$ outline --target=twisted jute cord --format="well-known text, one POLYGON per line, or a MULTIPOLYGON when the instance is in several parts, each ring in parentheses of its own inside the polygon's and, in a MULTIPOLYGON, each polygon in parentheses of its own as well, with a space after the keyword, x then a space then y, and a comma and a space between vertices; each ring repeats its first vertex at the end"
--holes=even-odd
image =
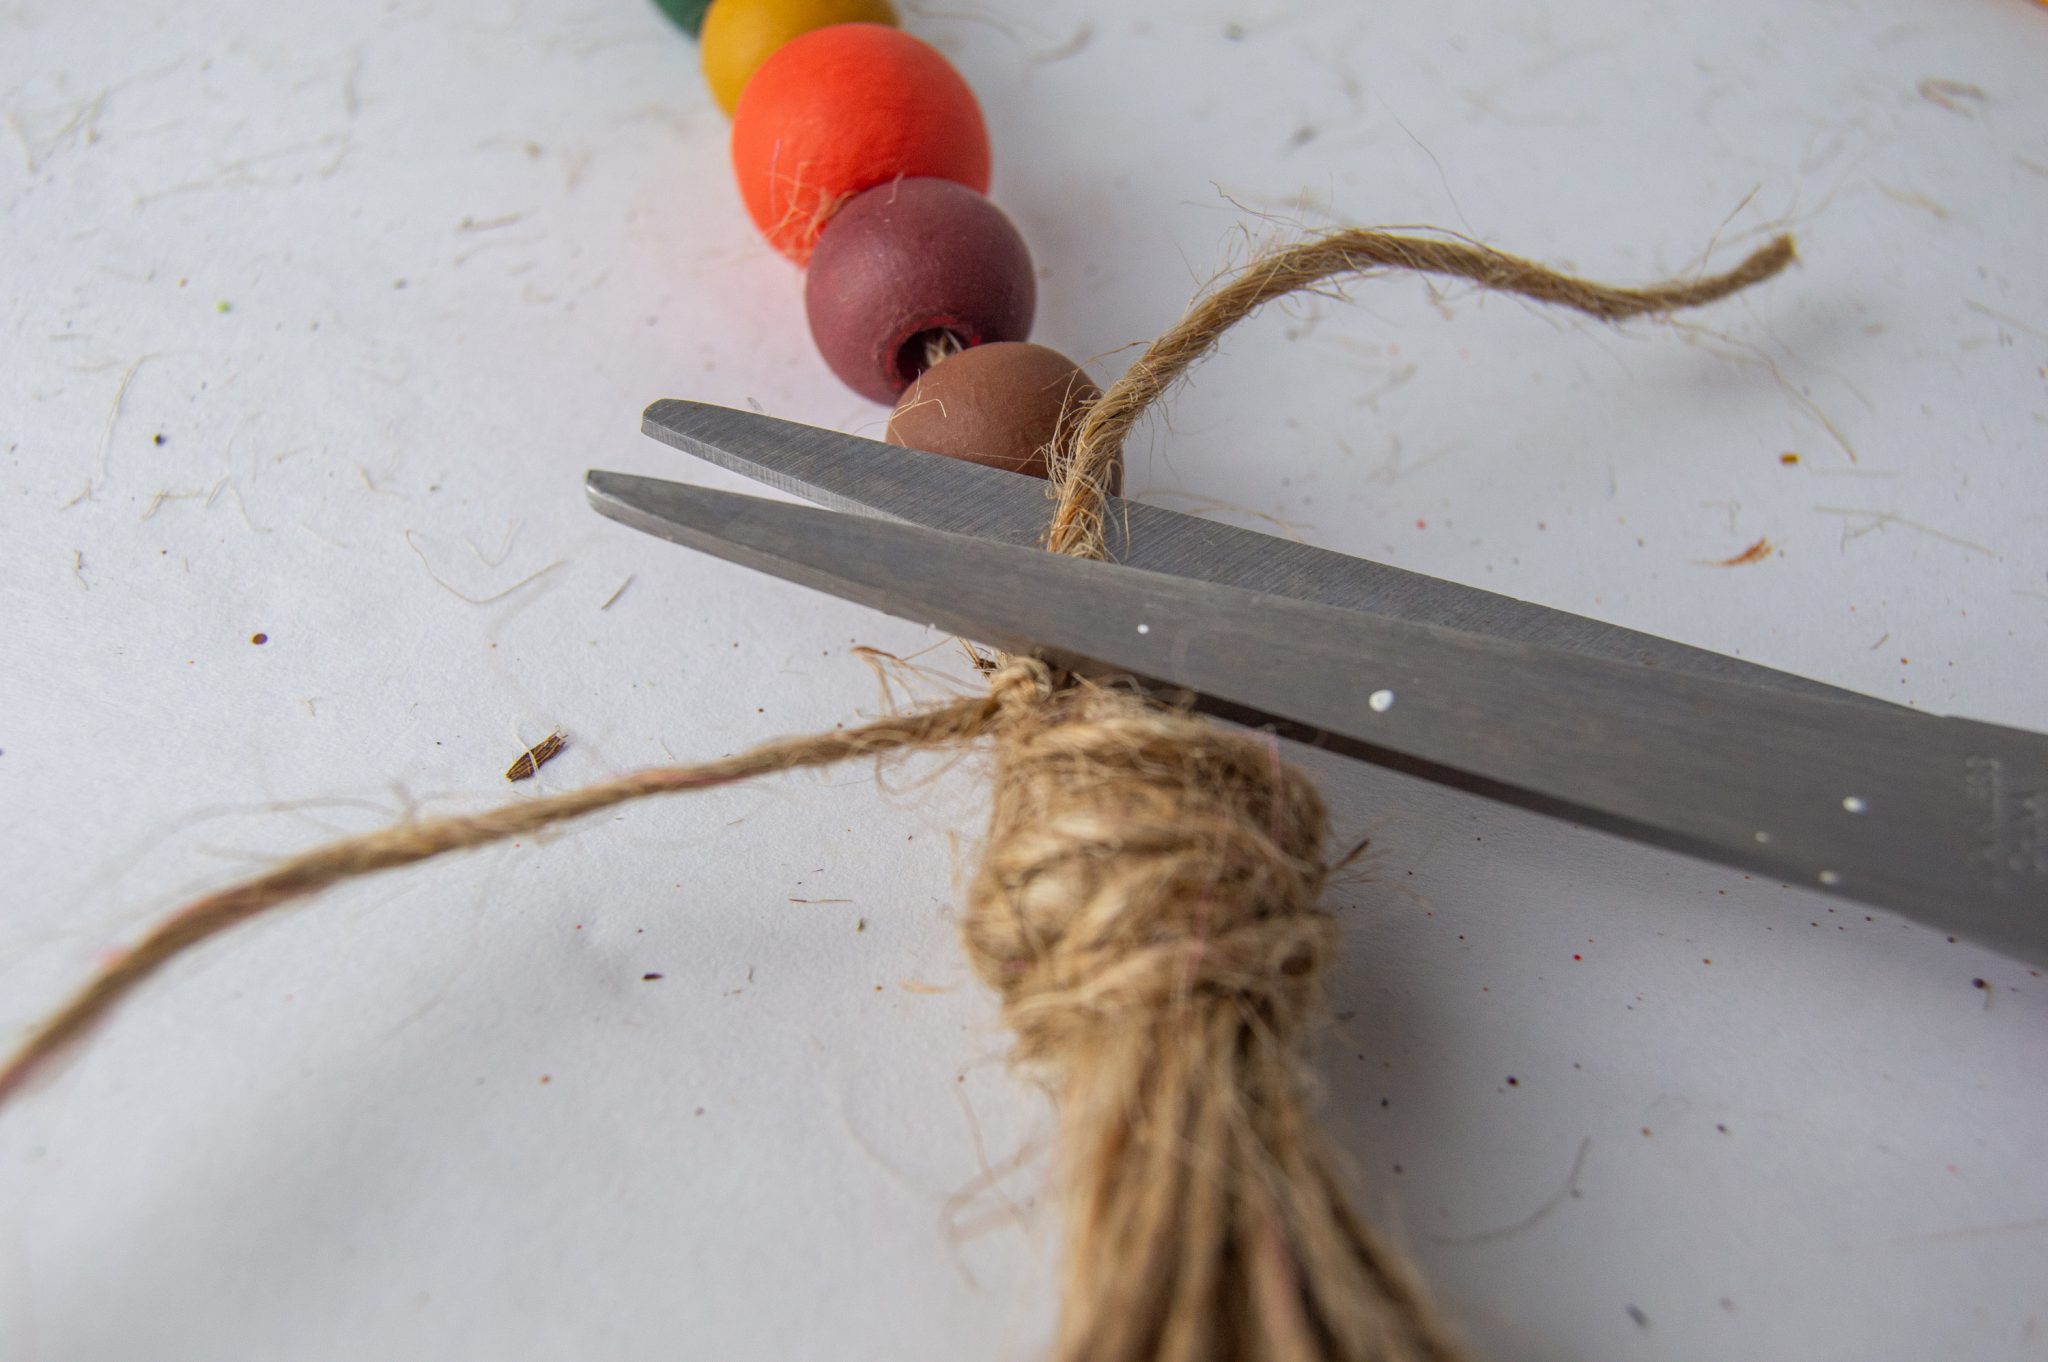
MULTIPOLYGON (((1308 1118, 1300 1035, 1321 1009, 1320 970, 1334 947, 1335 924, 1317 905, 1327 879, 1324 806, 1313 784, 1261 737, 1219 728, 1124 689, 1060 675, 1027 657, 992 668, 988 693, 834 732, 786 739, 704 765, 648 770, 561 795, 462 816, 415 821, 319 847, 180 909, 102 970, 0 1069, 0 1102, 169 960, 228 928, 343 881, 496 842, 645 797, 724 786, 774 773, 990 740, 994 764, 990 830, 963 909, 963 937, 972 966, 1001 997, 1019 1061, 1043 1077, 1059 1102, 1066 1251, 1056 1362, 1451 1362, 1466 1356, 1408 1265, 1351 1210, 1333 1152, 1308 1118)), ((1079 419, 1071 446, 1051 451, 1055 508, 1047 545, 1058 553, 1103 557, 1102 502, 1133 424, 1229 327, 1279 296, 1386 269, 1448 275, 1611 320, 1699 305, 1771 276, 1793 259, 1789 239, 1773 242, 1724 275, 1642 289, 1612 289, 1457 240, 1345 230, 1259 258, 1198 301, 1079 419)))
POLYGON ((1491 291, 1514 294, 1609 321, 1664 314, 1713 302, 1774 276, 1796 258, 1792 238, 1779 235, 1726 273, 1635 288, 1616 287, 1574 277, 1488 247, 1450 237, 1422 237, 1361 228, 1336 231, 1256 259, 1195 302, 1181 321, 1154 343, 1082 418, 1071 449, 1053 452, 1056 507, 1047 540, 1051 551, 1086 557, 1106 558, 1100 509, 1127 437, 1139 418, 1194 364, 1214 349, 1225 332, 1266 304, 1290 294, 1317 290, 1328 283, 1393 270, 1465 279, 1491 291))

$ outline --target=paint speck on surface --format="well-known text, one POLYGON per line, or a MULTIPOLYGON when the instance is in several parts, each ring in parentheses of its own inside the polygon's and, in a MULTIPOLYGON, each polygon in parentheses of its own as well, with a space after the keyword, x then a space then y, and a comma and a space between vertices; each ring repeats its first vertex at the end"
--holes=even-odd
POLYGON ((544 1086, 550 1084, 552 1080, 550 1075, 544 1074, 538 1078, 539 1084, 544 1086))
POLYGON ((164 446, 167 442, 167 438, 163 433, 159 432, 154 435, 151 442, 156 446, 164 446))
POLYGON ((1788 451, 1779 455, 1779 462, 1785 466, 1793 466, 1799 464, 1802 458, 1797 452, 1788 451))
POLYGON ((1380 689, 1372 693, 1368 698, 1369 707, 1375 712, 1383 713, 1390 709, 1395 701, 1395 693, 1388 689, 1380 689))
POLYGON ((1649 1328, 1649 1319, 1646 1313, 1633 1303, 1625 1306, 1628 1317, 1639 1327, 1645 1329, 1649 1328))
POLYGON ((1979 990, 1988 990, 1988 981, 1981 977, 1972 979, 1972 988, 1979 990))
POLYGON ((1707 565, 1721 567, 1732 567, 1752 564, 1763 561, 1770 556, 1774 547, 1767 537, 1761 537, 1741 552, 1727 559, 1713 561, 1707 565))
POLYGON ((1833 886, 1839 884, 1841 878, 1838 872, 1830 870, 1822 870, 1818 876, 1819 882, 1824 885, 1833 886))
POLYGON ((268 634, 260 631, 251 635, 250 644, 260 646, 268 642, 268 634))
POLYGON ((1760 844, 1769 844, 1772 840, 1772 836, 1769 832, 1760 830, 1754 834, 1754 840, 1760 844))
POLYGON ((1427 530, 1427 524, 1426 519, 1418 518, 1415 523, 1418 530, 1427 530))
POLYGON ((1845 811, 1854 814, 1860 814, 1867 811, 1868 806, 1865 800, 1855 795, 1848 795, 1842 801, 1842 806, 1845 811))
POLYGON ((220 300, 216 305, 216 312, 219 314, 226 314, 232 311, 231 303, 227 300, 220 300))
POLYGON ((1508 1087, 1515 1087, 1519 1086, 1519 1081, 1517 1077, 1513 1076, 1508 1076, 1505 1080, 1508 1087))
POLYGON ((1150 625, 1146 623, 1139 623, 1136 627, 1136 632, 1141 635, 1146 635, 1150 633, 1150 625))
POLYGON ((658 981, 663 979, 664 975, 659 972, 647 972, 642 975, 642 981, 658 981))

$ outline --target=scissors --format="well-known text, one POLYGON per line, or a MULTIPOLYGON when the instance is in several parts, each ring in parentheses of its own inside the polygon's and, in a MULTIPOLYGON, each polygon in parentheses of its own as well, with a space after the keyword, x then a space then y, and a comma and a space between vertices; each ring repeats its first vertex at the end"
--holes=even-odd
POLYGON ((615 472, 589 471, 585 490, 595 510, 631 528, 886 612, 1083 674, 1124 676, 1212 715, 1624 837, 1889 910, 2035 963, 2048 962, 2048 735, 1913 710, 1766 667, 1475 588, 1123 499, 1107 498, 1108 562, 1052 555, 1039 548, 1049 516, 1045 481, 746 411, 666 399, 645 410, 642 430, 659 441, 814 503, 814 508, 615 472))

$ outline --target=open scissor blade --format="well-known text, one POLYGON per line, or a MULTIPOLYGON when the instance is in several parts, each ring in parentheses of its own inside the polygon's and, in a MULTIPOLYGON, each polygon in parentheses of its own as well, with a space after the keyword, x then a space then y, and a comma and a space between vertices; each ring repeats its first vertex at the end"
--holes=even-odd
POLYGON ((1107 563, 1072 559, 977 538, 630 476, 592 471, 587 494, 601 513, 669 540, 915 621, 1084 671, 1130 675, 1232 720, 1273 723, 1287 734, 1486 796, 1739 868, 1896 910, 1929 925, 2039 960, 2048 959, 2048 736, 1657 669, 1107 563))
MULTIPOLYGON (((1125 565, 1323 605, 1549 646, 1598 657, 1873 705, 1886 702, 1730 657, 1487 591, 1113 496, 1104 508, 1112 559, 1125 565)), ((826 507, 1021 546, 1041 544, 1051 510, 1044 481, 750 412, 673 399, 654 402, 643 415, 643 431, 661 442, 826 507)))

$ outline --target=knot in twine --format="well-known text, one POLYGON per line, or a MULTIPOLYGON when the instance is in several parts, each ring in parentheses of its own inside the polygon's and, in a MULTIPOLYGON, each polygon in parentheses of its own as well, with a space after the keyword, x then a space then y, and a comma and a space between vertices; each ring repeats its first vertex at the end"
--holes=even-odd
POLYGON ((1319 968, 1334 939, 1333 923, 1315 908, 1328 871, 1321 859, 1327 815, 1316 788, 1266 741, 1227 731, 1120 691, 1080 683, 1034 706, 999 734, 989 836, 965 906, 964 935, 972 964, 1004 1001, 1004 1019, 1017 1034, 1019 1059, 1057 1062, 1170 1011, 1239 1007, 1282 1037, 1293 1035, 1314 1004, 1319 968))
MULTIPOLYGON (((476 814, 410 822, 305 851, 256 877, 188 903, 108 964, 0 1065, 0 1101, 173 957, 250 918, 343 881, 520 835, 640 798, 713 788, 792 770, 991 741, 995 774, 989 833, 968 893, 962 932, 973 967, 999 994, 1022 1061, 1039 1071, 1058 1096, 1066 1254, 1056 1362, 1450 1362, 1465 1356, 1407 1264, 1351 1210, 1333 1155, 1308 1117, 1300 1034, 1320 1010, 1319 974, 1335 943, 1334 922, 1316 906, 1326 883, 1324 805, 1308 778, 1279 759, 1273 739, 1220 729, 1130 691, 1058 674, 1023 657, 990 665, 986 692, 847 729, 790 738, 697 766, 658 768, 476 814)), ((1770 277, 1793 260, 1790 239, 1774 239, 1727 273, 1636 289, 1593 284, 1470 242, 1357 229, 1330 233, 1258 259, 1202 297, 1093 404, 1062 424, 1074 437, 1048 452, 1053 508, 1045 547, 1072 556, 1107 558, 1103 519, 1133 425, 1232 326, 1273 299, 1396 268, 1452 277, 1612 321, 1703 304, 1770 277)))

